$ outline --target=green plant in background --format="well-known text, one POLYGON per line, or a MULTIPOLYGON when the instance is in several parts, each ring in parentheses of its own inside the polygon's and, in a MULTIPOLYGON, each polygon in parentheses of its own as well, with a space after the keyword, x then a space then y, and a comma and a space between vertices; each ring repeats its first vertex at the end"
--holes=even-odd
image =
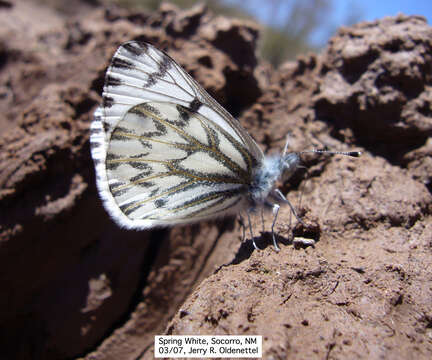
POLYGON ((299 54, 311 51, 316 51, 321 45, 312 45, 309 41, 311 34, 319 28, 327 26, 323 19, 329 18, 329 11, 331 11, 331 0, 311 0, 303 1, 299 0, 289 1, 290 4, 289 9, 283 10, 284 4, 286 8, 287 1, 279 0, 271 0, 273 6, 269 13, 269 17, 266 22, 267 26, 263 32, 263 39, 261 47, 262 55, 274 65, 276 66, 280 64, 284 61, 295 57, 299 54))
MULTIPOLYGON (((335 7, 334 0, 268 0, 264 2, 257 0, 227 0, 224 2, 234 4, 237 8, 241 8, 249 14, 259 14, 260 19, 263 24, 262 39, 260 47, 261 55, 275 66, 280 65, 283 61, 294 59, 297 55, 311 51, 315 52, 325 45, 327 40, 335 31, 339 25, 332 22, 332 18, 331 14, 335 7), (317 33, 322 33, 320 39, 312 40, 317 33)), ((361 11, 355 0, 349 0, 350 6, 350 12, 349 17, 344 20, 344 24, 348 25, 357 22, 360 18, 361 11)))

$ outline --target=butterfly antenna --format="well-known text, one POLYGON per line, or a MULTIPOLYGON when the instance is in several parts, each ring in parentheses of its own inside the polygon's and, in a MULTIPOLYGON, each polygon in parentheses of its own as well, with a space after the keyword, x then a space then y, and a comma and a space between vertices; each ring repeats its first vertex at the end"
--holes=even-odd
POLYGON ((286 141, 283 151, 282 156, 284 157, 286 154, 288 149, 289 139, 289 134, 288 136, 287 134, 286 141))
POLYGON ((353 157, 359 157, 362 153, 359 151, 350 151, 346 152, 338 151, 322 150, 318 149, 313 149, 311 150, 301 151, 300 154, 309 153, 329 154, 330 155, 343 155, 353 157))

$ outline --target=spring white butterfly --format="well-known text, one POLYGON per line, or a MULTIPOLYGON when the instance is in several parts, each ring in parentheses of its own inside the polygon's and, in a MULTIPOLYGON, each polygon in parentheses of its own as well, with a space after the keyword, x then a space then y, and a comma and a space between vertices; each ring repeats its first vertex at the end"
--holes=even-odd
MULTIPOLYGON (((103 103, 95 112, 91 130, 91 152, 95 164, 98 189, 107 211, 120 226, 131 229, 146 229, 154 227, 193 223, 206 219, 237 214, 245 210, 249 219, 249 227, 253 238, 249 215, 254 209, 267 207, 273 209, 274 217, 272 228, 274 247, 278 249, 273 230, 279 208, 279 203, 288 203, 284 196, 274 185, 282 175, 286 179, 294 173, 300 162, 300 153, 287 153, 287 145, 281 155, 266 157, 256 143, 232 116, 223 108, 168 55, 149 44, 132 41, 120 46, 114 55, 106 74, 103 92, 103 103)), ((357 152, 343 154, 358 156, 357 152)))

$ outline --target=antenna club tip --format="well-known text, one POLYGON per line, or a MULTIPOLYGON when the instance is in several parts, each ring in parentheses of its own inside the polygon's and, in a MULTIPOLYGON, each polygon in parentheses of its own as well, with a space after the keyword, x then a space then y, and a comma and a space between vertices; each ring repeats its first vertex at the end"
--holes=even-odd
POLYGON ((362 153, 361 151, 351 151, 346 154, 353 157, 359 157, 363 154, 362 153))

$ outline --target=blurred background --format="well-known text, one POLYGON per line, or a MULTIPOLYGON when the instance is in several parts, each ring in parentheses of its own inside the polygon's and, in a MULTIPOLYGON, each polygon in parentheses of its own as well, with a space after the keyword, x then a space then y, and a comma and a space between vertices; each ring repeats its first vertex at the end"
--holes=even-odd
MULTIPOLYGON (((329 38, 340 26, 351 25, 360 21, 371 21, 386 16, 391 16, 401 13, 408 15, 421 15, 427 18, 429 25, 432 20, 432 0, 417 0, 413 1, 401 0, 382 1, 372 0, 233 0, 211 0, 206 1, 188 0, 169 0, 181 8, 191 8, 194 4, 205 2, 214 13, 243 18, 247 18, 262 25, 262 35, 259 50, 262 56, 275 66, 287 60, 293 59, 299 54, 307 52, 316 52, 326 45, 329 38)), ((157 9, 163 1, 159 0, 35 0, 49 5, 62 12, 73 13, 76 2, 84 2, 90 5, 107 5, 114 4, 136 10, 151 11, 157 9)))

